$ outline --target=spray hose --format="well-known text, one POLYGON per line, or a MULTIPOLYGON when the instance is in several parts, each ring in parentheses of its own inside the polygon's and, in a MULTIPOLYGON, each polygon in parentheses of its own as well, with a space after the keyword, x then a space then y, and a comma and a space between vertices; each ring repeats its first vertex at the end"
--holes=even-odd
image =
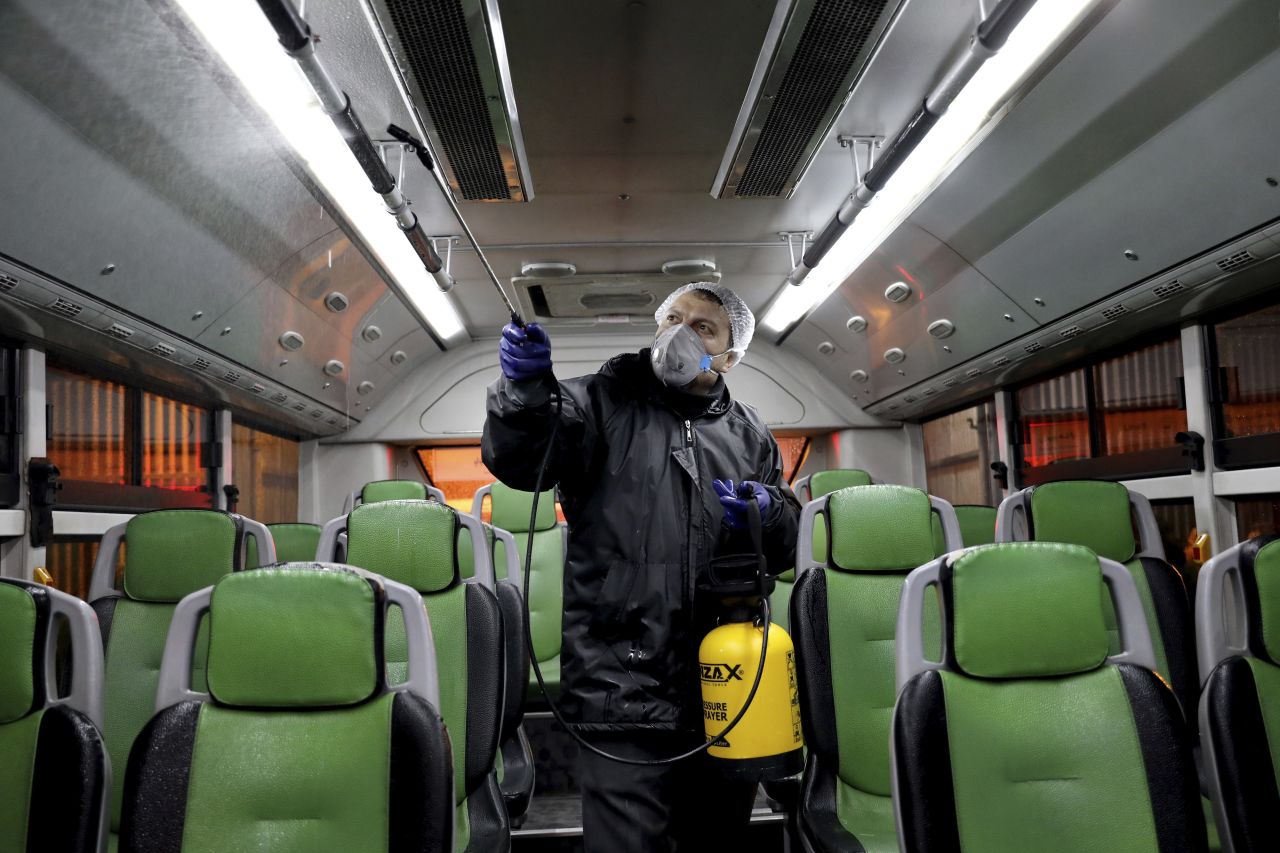
MULTIPOLYGON (((764 594, 764 558, 760 556, 758 571, 761 589, 763 636, 757 670, 749 692, 742 707, 722 731, 698 746, 673 756, 656 759, 634 759, 612 754, 591 743, 570 727, 548 691, 533 649, 532 623, 529 611, 530 579, 533 550, 533 531, 536 527, 540 496, 546 471, 553 453, 563 405, 563 396, 558 382, 552 377, 555 401, 552 423, 547 446, 536 476, 523 573, 523 595, 525 610, 525 631, 531 666, 539 687, 553 716, 563 729, 570 734, 581 747, 605 759, 623 764, 637 766, 658 766, 669 765, 697 756, 723 740, 742 720, 756 695, 765 668, 771 620, 770 598, 764 594)), ((761 522, 759 506, 753 496, 747 502, 749 524, 757 554, 761 555, 760 538, 761 522)), ((520 327, 525 326, 513 312, 512 318, 520 327)))

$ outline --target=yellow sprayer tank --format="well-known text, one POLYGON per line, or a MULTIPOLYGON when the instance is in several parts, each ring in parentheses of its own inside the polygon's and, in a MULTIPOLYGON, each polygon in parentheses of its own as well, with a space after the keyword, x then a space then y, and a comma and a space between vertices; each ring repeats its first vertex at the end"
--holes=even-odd
MULTIPOLYGON (((803 770, 803 742, 794 646, 787 632, 772 622, 769 626, 767 654, 759 687, 746 714, 723 740, 709 748, 708 754, 717 759, 724 770, 733 777, 763 781, 795 775, 803 770)), ((749 621, 725 623, 708 633, 701 644, 699 654, 705 732, 708 739, 714 738, 732 721, 748 697, 757 670, 764 633, 762 628, 749 621)))

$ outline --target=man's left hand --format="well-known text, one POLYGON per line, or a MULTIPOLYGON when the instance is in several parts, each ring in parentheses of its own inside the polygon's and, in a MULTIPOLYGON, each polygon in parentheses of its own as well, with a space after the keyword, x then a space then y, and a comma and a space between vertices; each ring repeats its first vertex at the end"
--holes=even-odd
POLYGON ((713 486, 725 511, 725 522, 732 530, 746 530, 748 526, 747 515, 747 499, 738 496, 738 491, 744 487, 749 487, 758 505, 762 523, 767 517, 772 500, 768 491, 761 483, 754 481, 744 481, 736 487, 734 481, 713 480, 713 486))

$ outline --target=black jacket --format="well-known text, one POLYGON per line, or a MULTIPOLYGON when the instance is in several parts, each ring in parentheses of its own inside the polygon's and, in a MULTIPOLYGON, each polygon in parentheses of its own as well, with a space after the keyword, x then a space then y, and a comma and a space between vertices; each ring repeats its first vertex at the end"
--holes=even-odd
MULTIPOLYGON (((557 485, 569 529, 561 655, 562 709, 581 730, 653 729, 697 731, 702 728, 696 659, 702 633, 693 616, 694 588, 716 548, 724 512, 712 485, 712 479, 757 480, 768 487, 773 501, 764 523, 764 546, 770 572, 777 574, 793 566, 800 505, 783 479, 780 453, 771 434, 754 408, 732 401, 722 380, 709 397, 671 392, 654 377, 646 350, 613 358, 595 374, 559 382, 563 405, 556 442, 542 488, 557 485)), ((548 440, 554 408, 552 378, 515 384, 504 377, 489 387, 482 459, 494 475, 513 488, 532 491, 548 440)))

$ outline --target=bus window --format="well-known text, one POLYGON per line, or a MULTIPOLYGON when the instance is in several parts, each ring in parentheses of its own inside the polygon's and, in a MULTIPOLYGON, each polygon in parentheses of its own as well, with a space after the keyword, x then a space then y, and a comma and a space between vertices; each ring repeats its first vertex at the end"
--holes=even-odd
POLYGON ((235 512, 267 524, 296 522, 298 518, 298 495, 299 459, 298 442, 235 422, 232 429, 233 459, 233 479, 240 492, 235 512))
POLYGON ((923 425, 923 438, 928 492, 955 504, 970 504, 996 506, 1002 496, 992 474, 990 464, 998 458, 994 400, 988 400, 975 406, 927 421, 923 425))

